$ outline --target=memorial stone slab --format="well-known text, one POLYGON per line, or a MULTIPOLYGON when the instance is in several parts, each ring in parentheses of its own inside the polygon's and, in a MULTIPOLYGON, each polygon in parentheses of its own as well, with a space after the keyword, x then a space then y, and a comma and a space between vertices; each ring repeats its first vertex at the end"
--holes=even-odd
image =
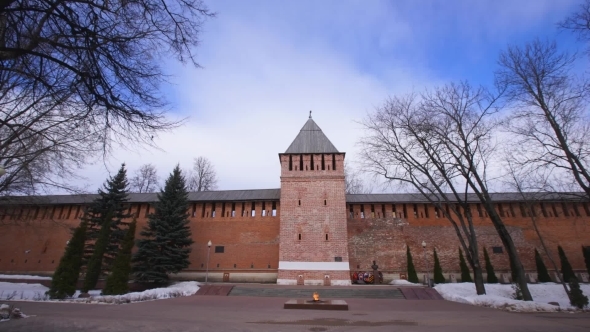
POLYGON ((500 275, 500 283, 505 284, 510 284, 510 280, 509 279, 508 274, 503 273, 501 274, 500 275))
POLYGON ((449 277, 451 283, 457 283, 457 280, 455 275, 454 274, 450 274, 449 277))
POLYGON ((583 283, 589 283, 589 278, 590 280, 588 273, 578 273, 578 280, 583 283))
POLYGON ((537 283, 537 280, 535 275, 531 273, 527 273, 526 276, 527 283, 531 283, 532 284, 537 283))

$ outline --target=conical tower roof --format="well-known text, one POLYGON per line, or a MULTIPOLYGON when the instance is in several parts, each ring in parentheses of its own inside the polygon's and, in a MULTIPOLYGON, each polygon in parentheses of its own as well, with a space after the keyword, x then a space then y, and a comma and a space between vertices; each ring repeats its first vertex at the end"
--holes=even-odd
POLYGON ((339 153, 339 152, 322 131, 320 127, 314 122, 311 116, 302 128, 300 132, 285 152, 287 154, 301 154, 324 153, 339 153))

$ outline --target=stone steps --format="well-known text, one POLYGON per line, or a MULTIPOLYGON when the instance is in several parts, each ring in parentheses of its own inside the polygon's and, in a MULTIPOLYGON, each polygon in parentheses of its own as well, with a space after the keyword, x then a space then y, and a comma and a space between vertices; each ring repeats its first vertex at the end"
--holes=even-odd
POLYGON ((249 296, 272 297, 299 298, 310 298, 314 292, 318 292, 321 298, 365 298, 388 299, 403 299, 405 298, 398 288, 386 289, 355 289, 345 288, 341 289, 331 288, 319 288, 315 289, 311 288, 304 288, 300 289, 292 288, 259 288, 239 286, 234 286, 228 295, 231 296, 249 296))

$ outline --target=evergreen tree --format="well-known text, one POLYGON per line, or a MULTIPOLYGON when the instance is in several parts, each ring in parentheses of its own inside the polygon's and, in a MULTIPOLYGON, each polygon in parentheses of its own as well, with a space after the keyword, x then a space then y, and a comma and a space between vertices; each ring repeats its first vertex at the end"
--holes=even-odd
POLYGON ((434 283, 438 284, 443 283, 447 282, 446 281, 443 274, 442 268, 440 264, 436 249, 434 249, 434 283))
POLYGON ((147 225, 141 232, 142 239, 137 241, 138 251, 133 257, 135 277, 136 281, 144 282, 163 283, 168 282, 168 274, 177 273, 189 266, 189 259, 190 247, 193 243, 189 226, 188 213, 188 193, 186 188, 185 179, 177 165, 167 180, 164 187, 158 195, 154 213, 149 215, 147 225))
POLYGON ((88 262, 87 267, 86 273, 82 289, 82 293, 87 293, 89 290, 94 289, 97 283, 101 273, 102 262, 109 240, 111 232, 110 221, 111 220, 107 219, 101 228, 98 239, 94 245, 94 250, 88 262))
POLYGON ((484 246, 484 255, 485 265, 487 277, 487 283, 498 283, 498 279, 496 275, 492 264, 486 248, 484 246))
POLYGON ((471 279, 470 271, 468 267, 464 257, 461 249, 459 247, 460 270, 461 268, 461 282, 473 282, 472 277, 471 279))
POLYGON ((408 281, 414 283, 419 283, 419 280, 413 263, 413 259, 410 250, 409 246, 407 246, 407 265, 408 277, 408 281))
POLYGON ((64 253, 56 270, 53 275, 50 288, 46 293, 53 299, 63 299, 67 297, 71 297, 76 291, 76 287, 79 277, 81 267, 87 228, 86 223, 82 221, 78 227, 75 230, 72 237, 67 245, 64 253))
POLYGON ((128 286, 129 276, 131 272, 131 263, 132 251, 135 241, 136 220, 134 219, 130 225, 125 237, 121 248, 114 262, 112 272, 107 279, 105 287, 102 293, 105 295, 116 295, 125 294, 129 291, 128 286))
POLYGON ((545 265, 540 254, 536 248, 535 251, 535 260, 536 264, 538 281, 543 283, 552 281, 545 265))
POLYGON ((126 174, 125 164, 123 164, 116 175, 107 179, 102 189, 98 189, 98 196, 89 206, 85 213, 83 218, 88 224, 88 232, 87 241, 85 249, 85 257, 87 264, 94 253, 102 227, 108 223, 110 226, 110 230, 106 247, 103 254, 100 258, 100 271, 110 271, 113 262, 119 250, 122 241, 126 233, 128 226, 123 220, 131 218, 132 214, 128 213, 128 184, 126 174))
POLYGON ((583 246, 582 249, 585 262, 586 268, 589 274, 590 274, 590 246, 583 246))
POLYGON ((561 264, 561 271, 563 278, 564 282, 570 282, 570 279, 575 278, 575 275, 571 266, 561 246, 558 246, 558 253, 560 258, 561 264))
POLYGON ((582 309, 587 306, 588 306, 589 302, 588 297, 584 295, 581 289, 578 281, 576 277, 575 276, 570 278, 569 284, 570 288, 570 301, 571 305, 580 308, 578 309, 582 309))

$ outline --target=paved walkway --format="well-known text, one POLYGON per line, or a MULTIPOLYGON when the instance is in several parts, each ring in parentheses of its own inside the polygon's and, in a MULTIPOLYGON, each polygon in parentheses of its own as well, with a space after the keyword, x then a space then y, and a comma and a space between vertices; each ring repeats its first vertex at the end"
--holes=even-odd
POLYGON ((289 332, 294 331, 369 331, 476 331, 480 332, 497 331, 559 331, 578 332, 590 330, 590 313, 574 314, 563 313, 539 314, 520 314, 444 301, 431 301, 384 299, 347 299, 350 311, 282 310, 286 298, 237 296, 192 296, 173 299, 121 305, 100 305, 32 302, 13 302, 27 314, 36 316, 30 318, 0 323, 0 331, 23 332, 59 331, 63 332, 96 331, 124 332, 137 331, 153 332, 212 331, 254 331, 258 332, 273 331, 289 332))

